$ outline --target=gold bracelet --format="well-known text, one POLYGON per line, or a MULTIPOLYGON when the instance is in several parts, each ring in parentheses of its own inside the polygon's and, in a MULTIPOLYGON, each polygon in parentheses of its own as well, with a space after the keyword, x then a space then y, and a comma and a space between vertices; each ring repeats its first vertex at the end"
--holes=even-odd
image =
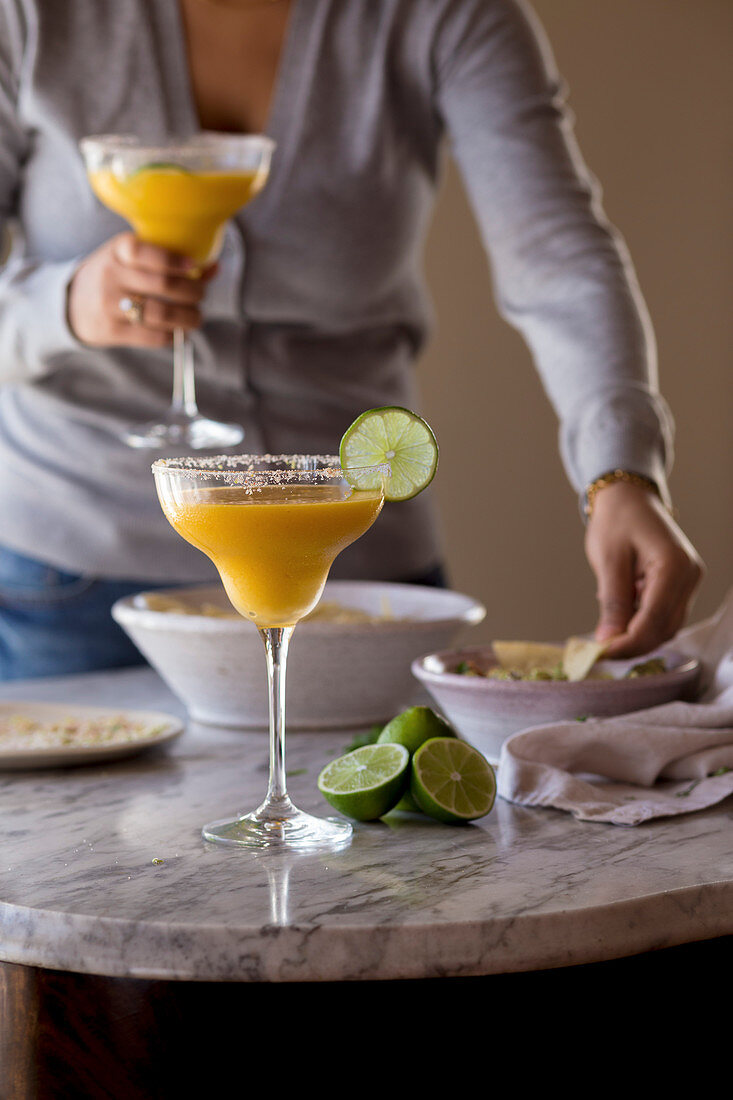
POLYGON ((587 488, 585 494, 584 514, 587 520, 592 514, 596 495, 600 490, 617 482, 624 482, 636 485, 652 492, 661 500, 661 494, 659 488, 651 478, 621 469, 616 469, 602 475, 591 483, 587 488))

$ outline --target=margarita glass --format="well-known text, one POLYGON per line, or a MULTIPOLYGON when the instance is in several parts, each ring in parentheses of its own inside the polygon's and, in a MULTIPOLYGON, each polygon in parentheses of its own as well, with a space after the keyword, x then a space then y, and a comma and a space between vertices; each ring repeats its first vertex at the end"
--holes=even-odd
POLYGON ((285 678, 288 647, 295 625, 317 605, 334 558, 371 527, 381 510, 391 467, 387 464, 343 472, 337 457, 304 455, 161 458, 152 465, 163 513, 178 533, 214 561, 233 607, 258 627, 266 651, 270 707, 270 777, 265 801, 254 811, 204 826, 205 839, 229 845, 307 850, 333 850, 349 843, 353 827, 344 819, 314 817, 295 808, 286 790, 284 751, 285 711, 285 678))
MULTIPOLYGON (((102 203, 126 219, 139 239, 189 257, 201 269, 215 261, 221 250, 226 222, 261 190, 267 179, 274 143, 266 136, 203 133, 184 141, 171 141, 157 146, 142 144, 135 136, 113 135, 83 138, 80 145, 92 189, 102 203)), ((221 423, 202 416, 196 402, 192 344, 182 329, 174 330, 174 367, 172 404, 162 420, 137 426, 125 431, 126 442, 134 447, 163 449, 167 447, 214 450, 238 445, 245 435, 241 425, 221 423)))

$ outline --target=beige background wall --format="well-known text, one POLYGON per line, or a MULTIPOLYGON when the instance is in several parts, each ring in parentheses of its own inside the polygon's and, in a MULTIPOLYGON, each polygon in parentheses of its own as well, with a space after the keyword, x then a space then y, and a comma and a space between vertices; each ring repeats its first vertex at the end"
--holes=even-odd
MULTIPOLYGON (((733 201, 733 66, 733 3, 729 0, 536 0, 534 6, 549 36, 576 121, 576 133, 587 164, 603 186, 605 210, 628 243, 656 331, 662 388, 677 421, 676 459, 671 484, 680 523, 705 559, 708 571, 691 616, 709 615, 733 582, 733 201)), ((479 636, 556 637, 592 628, 595 621, 594 580, 585 561, 577 502, 558 460, 555 422, 521 338, 495 314, 486 261, 456 170, 451 165, 445 180, 427 251, 428 274, 437 314, 437 328, 420 367, 424 410, 440 438, 442 459, 434 490, 440 505, 452 585, 482 598, 489 611, 479 636)))

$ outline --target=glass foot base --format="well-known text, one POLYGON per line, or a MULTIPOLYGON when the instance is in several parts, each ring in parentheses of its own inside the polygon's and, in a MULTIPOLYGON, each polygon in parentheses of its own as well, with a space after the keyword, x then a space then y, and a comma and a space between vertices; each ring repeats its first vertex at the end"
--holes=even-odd
POLYGON ((215 821, 203 827, 202 834, 207 841, 224 845, 259 849, 266 848, 293 851, 334 851, 349 845, 354 830, 348 821, 334 818, 318 818, 294 809, 285 817, 268 816, 258 811, 230 820, 215 821))
POLYGON ((245 431, 240 425, 214 421, 202 416, 177 417, 161 422, 151 422, 129 428, 123 434, 123 439, 129 446, 142 449, 161 450, 168 448, 181 448, 197 450, 218 450, 238 445, 244 439, 245 431))

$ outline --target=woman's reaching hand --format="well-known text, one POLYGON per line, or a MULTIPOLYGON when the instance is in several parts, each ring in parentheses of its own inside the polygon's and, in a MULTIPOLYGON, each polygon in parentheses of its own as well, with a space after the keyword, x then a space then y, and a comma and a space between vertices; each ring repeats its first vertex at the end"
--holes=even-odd
POLYGON ((596 496, 585 539, 586 555, 596 577, 599 608, 596 637, 600 641, 612 638, 606 655, 613 658, 630 657, 649 652, 670 639, 683 625, 690 603, 703 575, 703 565, 699 556, 660 500, 650 491, 633 484, 620 482, 603 488, 596 496))

